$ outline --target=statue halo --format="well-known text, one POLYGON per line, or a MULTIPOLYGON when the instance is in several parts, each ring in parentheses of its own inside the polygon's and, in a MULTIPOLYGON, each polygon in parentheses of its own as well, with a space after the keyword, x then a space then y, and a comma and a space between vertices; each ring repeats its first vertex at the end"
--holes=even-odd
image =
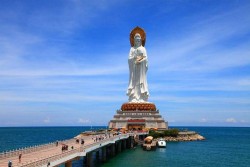
POLYGON ((142 46, 145 46, 146 39, 146 35, 145 31, 141 28, 137 26, 137 27, 134 28, 130 33, 130 43, 132 48, 134 45, 134 35, 137 33, 139 33, 141 37, 142 42, 142 46))

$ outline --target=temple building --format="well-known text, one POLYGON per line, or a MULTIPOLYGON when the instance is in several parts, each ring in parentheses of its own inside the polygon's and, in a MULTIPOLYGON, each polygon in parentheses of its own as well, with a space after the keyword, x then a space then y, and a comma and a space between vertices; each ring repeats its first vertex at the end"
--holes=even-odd
POLYGON ((157 110, 155 104, 151 103, 125 103, 121 106, 121 110, 117 110, 116 116, 115 114, 114 117, 109 123, 109 128, 124 128, 130 130, 136 130, 151 129, 151 128, 160 130, 164 130, 168 129, 168 124, 167 124, 159 113, 159 110, 157 110))

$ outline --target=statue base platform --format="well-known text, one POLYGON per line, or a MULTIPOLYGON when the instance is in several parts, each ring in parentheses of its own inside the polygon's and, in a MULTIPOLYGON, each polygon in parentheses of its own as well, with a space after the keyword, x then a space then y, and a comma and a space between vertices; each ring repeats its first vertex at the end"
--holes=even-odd
POLYGON ((164 120, 160 114, 159 115, 159 110, 156 109, 156 105, 154 103, 146 102, 135 103, 131 102, 127 102, 127 103, 122 104, 121 109, 117 110, 117 114, 115 114, 113 119, 109 122, 109 128, 112 129, 118 129, 137 130, 151 129, 166 130, 168 129, 168 123, 164 121, 164 120))
POLYGON ((134 110, 143 111, 156 111, 156 107, 154 103, 147 103, 144 102, 140 103, 126 103, 122 104, 121 109, 123 111, 136 111, 134 110))

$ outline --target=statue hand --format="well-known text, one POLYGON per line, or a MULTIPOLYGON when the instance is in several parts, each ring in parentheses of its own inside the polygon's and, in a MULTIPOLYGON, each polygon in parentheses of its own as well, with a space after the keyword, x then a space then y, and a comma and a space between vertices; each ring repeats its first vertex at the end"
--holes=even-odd
POLYGON ((142 61, 144 57, 142 56, 137 56, 137 59, 135 59, 139 62, 142 61))

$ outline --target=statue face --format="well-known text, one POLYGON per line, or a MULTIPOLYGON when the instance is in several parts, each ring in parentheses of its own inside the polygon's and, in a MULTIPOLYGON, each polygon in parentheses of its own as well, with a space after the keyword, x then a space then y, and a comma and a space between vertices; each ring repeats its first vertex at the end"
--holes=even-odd
POLYGON ((140 36, 136 36, 134 39, 134 45, 137 47, 141 46, 141 37, 140 36))

